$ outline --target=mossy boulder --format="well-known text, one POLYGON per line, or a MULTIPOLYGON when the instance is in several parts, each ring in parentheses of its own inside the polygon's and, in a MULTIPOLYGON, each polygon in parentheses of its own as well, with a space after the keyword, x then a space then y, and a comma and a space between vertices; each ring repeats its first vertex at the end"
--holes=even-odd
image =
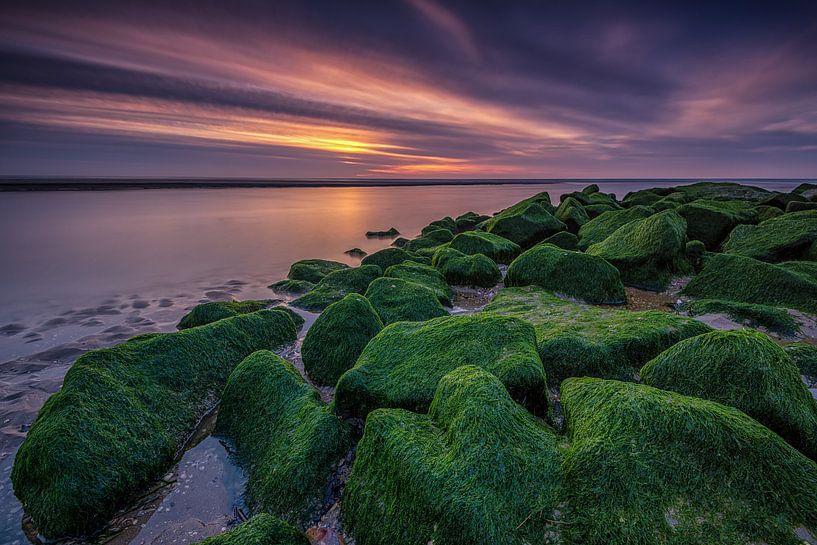
POLYGON ((801 201, 792 201, 787 204, 785 211, 786 213, 803 211, 810 210, 814 211, 817 210, 817 202, 801 201))
POLYGON ((454 233, 448 229, 436 226, 429 226, 424 229, 422 233, 422 237, 436 242, 439 244, 450 242, 454 237, 454 233))
POLYGON ((365 346, 383 327, 382 321, 368 299, 358 294, 349 294, 339 301, 328 306, 320 315, 306 333, 301 350, 301 355, 306 373, 314 383, 333 387, 342 373, 352 367, 365 346))
POLYGON ((813 280, 817 281, 817 262, 813 261, 789 261, 778 264, 780 267, 790 271, 802 274, 812 278, 813 280))
POLYGON ((248 300, 246 301, 217 301, 205 303, 197 305, 189 312, 183 316, 177 325, 177 329, 185 329, 207 324, 221 319, 254 312, 268 307, 275 302, 271 300, 248 300))
POLYGON ((384 277, 398 278, 419 284, 431 290, 437 298, 443 305, 450 306, 453 298, 453 291, 440 271, 430 265, 426 265, 414 262, 405 262, 389 267, 385 272, 384 277))
POLYGON ((784 438, 791 445, 813 459, 817 459, 817 404, 801 380, 799 370, 782 348, 764 333, 748 330, 715 331, 679 342, 646 364, 641 370, 641 378, 648 385, 714 401, 738 408, 784 438))
POLYGON ((383 272, 390 266, 402 263, 405 261, 413 261, 423 263, 428 263, 428 260, 419 256, 414 253, 403 248, 398 248, 390 247, 373 253, 363 258, 361 262, 362 265, 377 265, 383 272))
POLYGON ((579 201, 572 197, 568 197, 561 202, 554 215, 557 219, 564 223, 568 230, 573 233, 577 233, 582 226, 591 219, 579 201))
POLYGON ((518 202, 513 205, 498 212, 497 215, 510 211, 523 208, 530 204, 536 204, 544 208, 551 213, 552 213, 557 209, 552 203, 549 193, 545 191, 536 194, 530 197, 518 202))
POLYGON ((746 544, 751 543, 800 544, 806 532, 817 534, 817 465, 764 426, 737 409, 707 400, 656 389, 645 385, 587 378, 571 378, 561 384, 561 400, 569 444, 563 458, 560 537, 561 542, 589 545, 630 544, 746 544))
POLYGON ((724 253, 742 256, 769 262, 776 262, 801 258, 817 240, 817 210, 787 213, 767 220, 755 225, 739 225, 733 230, 728 238, 723 244, 722 249, 724 253))
POLYGON ((645 206, 652 207, 657 202, 662 199, 665 194, 660 193, 661 188, 653 188, 636 191, 626 194, 621 203, 625 208, 636 206, 645 206))
POLYGON ((535 285, 556 293, 572 298, 580 299, 592 303, 620 304, 626 302, 626 296, 624 286, 621 281, 619 271, 604 259, 587 254, 562 249, 550 244, 541 243, 528 250, 515 259, 509 267, 505 279, 505 286, 520 286, 535 285))
POLYGON ((457 250, 445 247, 438 250, 433 256, 432 263, 444 277, 447 283, 451 285, 460 285, 482 287, 492 287, 502 280, 502 274, 496 263, 488 257, 482 254, 467 255, 457 250))
POLYGON ((251 354, 234 369, 225 386, 219 411, 216 432, 229 438, 234 444, 238 460, 247 472, 246 499, 254 512, 269 512, 301 528, 308 527, 320 509, 334 467, 353 445, 348 425, 332 413, 320 399, 319 392, 305 382, 293 365, 269 351, 263 350, 251 354))
POLYGON ((592 545, 622 544, 798 543, 797 536, 815 532, 817 516, 812 507, 817 499, 817 465, 785 443, 781 438, 740 411, 709 401, 641 385, 587 378, 565 380, 560 393, 568 434, 560 436, 512 402, 497 378, 477 367, 460 367, 441 379, 427 415, 396 409, 380 409, 370 414, 343 497, 345 519, 360 545, 391 543, 418 545, 557 543, 592 545))
POLYGON ((777 265, 737 255, 719 254, 710 254, 705 259, 703 268, 682 290, 683 294, 704 299, 721 299, 744 303, 778 306, 796 309, 813 314, 817 314, 817 282, 809 275, 777 265))
POLYGON ((446 216, 444 218, 430 222, 423 230, 434 227, 446 229, 452 232, 457 233, 457 226, 456 222, 452 217, 446 216))
POLYGON ((522 251, 519 245, 503 237, 490 233, 479 231, 468 231, 470 232, 460 233, 449 243, 449 247, 459 251, 467 255, 482 254, 490 258, 497 263, 509 263, 522 251))
POLYGON ((693 316, 709 314, 725 314, 735 321, 753 327, 763 327, 771 331, 785 335, 792 335, 799 330, 799 323, 786 309, 773 306, 738 302, 716 299, 698 299, 684 304, 683 308, 693 316))
POLYGON ((492 373, 500 379, 515 399, 537 412, 542 412, 546 404, 545 391, 545 376, 536 349, 536 340, 533 328, 521 319, 501 316, 475 314, 438 318, 425 322, 399 322, 388 326, 367 345, 354 367, 345 373, 338 382, 336 393, 336 407, 342 414, 365 415, 377 408, 386 407, 425 412, 431 402, 438 382, 446 373, 463 365, 475 365, 492 373))
POLYGON ((485 231, 505 238, 523 247, 529 247, 558 232, 566 229, 565 224, 558 220, 545 208, 535 203, 528 203, 521 207, 512 207, 498 214, 485 222, 483 227, 485 231))
POLYGON ((398 237, 392 241, 391 246, 401 248, 403 248, 410 240, 404 237, 398 237))
POLYGON ((793 192, 789 193, 781 192, 771 192, 767 198, 760 200, 760 204, 777 207, 785 211, 790 203, 794 202, 804 202, 809 201, 804 196, 793 192))
POLYGON ((585 250, 593 244, 603 241, 620 227, 625 224, 635 220, 646 218, 655 213, 654 209, 650 207, 639 205, 623 210, 605 212, 594 218, 582 225, 578 232, 578 249, 585 250))
POLYGON ((711 331, 711 327, 691 318, 656 310, 635 312, 606 307, 599 307, 566 301, 541 288, 529 287, 502 289, 485 308, 484 312, 517 317, 532 323, 536 332, 538 351, 550 383, 555 384, 567 377, 588 376, 633 380, 642 365, 672 345, 686 338, 711 331))
POLYGON ((385 325, 400 321, 423 321, 442 316, 446 316, 448 312, 444 309, 434 292, 420 284, 399 278, 382 277, 373 281, 369 286, 365 295, 385 325))
POLYGON ((80 357, 67 373, 61 390, 47 400, 17 454, 11 476, 15 493, 33 519, 40 533, 51 538, 88 535, 101 527, 119 507, 142 491, 146 485, 169 469, 201 417, 212 405, 212 396, 221 391, 231 371, 245 357, 256 350, 277 347, 296 339, 296 330, 290 317, 281 311, 261 310, 173 333, 144 335, 109 349, 91 351, 80 357))
POLYGON ((743 201, 719 201, 700 199, 678 207, 677 213, 687 221, 687 234, 689 238, 702 241, 706 246, 708 250, 716 250, 737 224, 757 223, 757 210, 753 204, 743 201))
POLYGON ((577 250, 578 244, 578 239, 576 235, 566 231, 562 231, 551 236, 545 239, 543 243, 551 244, 560 248, 573 251, 577 250))
POLYGON ((226 532, 198 541, 196 545, 309 545, 309 541, 300 530, 269 514, 261 513, 252 517, 244 523, 226 532))
MULTIPOLYGON (((435 250, 446 243, 432 237, 420 236, 407 242, 401 247, 406 251, 411 252, 418 256, 421 251, 432 249, 435 250)), ((442 229, 436 227, 435 231, 441 231, 442 229)), ((451 231, 444 230, 449 233, 451 231)))
POLYGON ((295 280, 285 279, 272 284, 268 287, 277 293, 289 295, 301 295, 313 289, 316 284, 305 280, 295 280))
POLYGON ((297 261, 291 265, 288 275, 289 280, 301 280, 317 284, 323 278, 332 272, 349 268, 347 264, 335 261, 319 259, 306 259, 297 261))
POLYGON ((339 270, 329 274, 323 279, 311 290, 291 303, 293 306, 311 311, 321 311, 331 304, 341 299, 350 293, 364 293, 370 282, 376 278, 382 276, 382 269, 376 265, 362 265, 358 267, 339 270))
POLYGON ((479 367, 463 366, 449 372, 439 382, 428 414, 419 414, 399 409, 380 409, 369 414, 352 471, 344 491, 344 521, 354 533, 358 545, 379 545, 390 543, 405 545, 426 545, 540 543, 543 533, 540 516, 529 517, 544 507, 555 505, 559 481, 558 436, 512 400, 499 379, 479 367))
POLYGON ((470 211, 454 218, 458 233, 459 232, 475 229, 474 228, 479 224, 489 219, 490 216, 478 214, 474 212, 470 211))
POLYGON ((686 232, 686 221, 674 211, 667 210, 640 220, 635 220, 622 226, 601 242, 594 244, 587 249, 587 253, 603 258, 620 270, 622 280, 625 284, 640 288, 659 291, 666 288, 673 276, 689 272, 691 268, 685 258, 686 232))
POLYGON ((616 200, 614 195, 600 192, 597 185, 593 184, 592 186, 588 186, 581 190, 581 191, 563 194, 560 198, 560 201, 563 202, 569 198, 572 198, 579 202, 587 211, 589 207, 602 207, 614 210, 622 209, 622 207, 616 200))
POLYGON ((805 376, 812 380, 812 383, 817 383, 817 346, 803 342, 783 344, 783 349, 792 360, 797 367, 801 375, 805 376))

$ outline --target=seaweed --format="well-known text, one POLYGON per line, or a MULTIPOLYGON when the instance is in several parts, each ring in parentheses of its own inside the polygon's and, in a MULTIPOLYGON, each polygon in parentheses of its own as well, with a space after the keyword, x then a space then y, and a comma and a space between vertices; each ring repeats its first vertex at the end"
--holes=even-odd
POLYGON ((342 373, 352 367, 365 346, 383 327, 383 323, 368 299, 358 294, 349 294, 339 301, 330 305, 321 313, 305 335, 301 350, 301 354, 305 370, 312 381, 320 385, 334 386, 342 373))
POLYGON ((321 507, 330 476, 339 460, 353 447, 349 425, 331 413, 314 388, 307 383, 290 363, 269 351, 261 350, 250 355, 233 370, 225 386, 217 420, 216 433, 228 437, 234 444, 238 459, 247 472, 246 498, 254 512, 269 512, 303 529, 309 526, 321 507))
POLYGON ((435 293, 422 285, 400 278, 382 277, 374 280, 369 286, 365 295, 385 325, 400 321, 423 321, 442 316, 446 316, 448 314, 439 301, 435 293))
POLYGON ((562 249, 550 244, 542 243, 519 255, 509 266, 505 280, 505 286, 518 286, 535 285, 556 293, 594 303, 622 304, 626 301, 625 291, 618 270, 602 258, 582 253, 562 249))

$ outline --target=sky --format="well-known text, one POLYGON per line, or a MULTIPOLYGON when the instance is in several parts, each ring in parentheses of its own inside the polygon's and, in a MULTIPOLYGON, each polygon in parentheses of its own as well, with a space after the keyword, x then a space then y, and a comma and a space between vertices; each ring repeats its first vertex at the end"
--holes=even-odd
POLYGON ((369 1, 93 2, 30 2, 4 2, 0 10, 0 176, 250 177, 255 178, 712 178, 817 177, 817 2, 551 2, 400 0, 369 1))

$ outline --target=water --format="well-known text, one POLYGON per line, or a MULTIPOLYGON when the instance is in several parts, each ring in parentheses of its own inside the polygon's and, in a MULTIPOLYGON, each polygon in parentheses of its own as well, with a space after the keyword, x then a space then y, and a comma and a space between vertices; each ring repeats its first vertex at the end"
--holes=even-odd
MULTIPOLYGON (((388 246, 391 240, 365 239, 365 231, 396 227, 404 236, 413 237, 430 221, 468 211, 491 213, 545 189, 556 203, 561 194, 582 188, 584 182, 471 186, 188 189, 14 193, 0 193, 0 361, 0 421, 0 543, 25 542, 20 526, 21 508, 13 496, 8 476, 14 454, 44 400, 59 388, 65 371, 83 350, 107 346, 144 331, 170 331, 184 312, 200 301, 275 297, 265 286, 285 276, 292 261, 315 257, 357 263, 342 252, 357 246, 369 252, 388 246)), ((626 192, 647 187, 675 185, 679 182, 631 181, 602 183, 602 189, 622 197, 626 192)), ((798 182, 752 182, 782 191, 792 189, 798 182)))

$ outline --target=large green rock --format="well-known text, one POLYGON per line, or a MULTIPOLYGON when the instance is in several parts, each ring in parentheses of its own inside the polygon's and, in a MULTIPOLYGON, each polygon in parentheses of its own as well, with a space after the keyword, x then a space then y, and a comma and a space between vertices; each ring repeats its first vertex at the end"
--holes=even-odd
POLYGON ((383 249, 368 255, 361 260, 361 265, 374 265, 379 267, 383 272, 390 266, 402 263, 405 261, 414 261, 427 263, 427 260, 416 255, 415 253, 408 251, 404 248, 397 248, 393 247, 383 249))
POLYGON ((588 222, 581 226, 578 232, 578 249, 585 250, 593 244, 603 241, 620 227, 625 224, 638 219, 643 219, 655 213, 654 209, 650 207, 639 205, 635 205, 630 208, 623 210, 605 212, 592 219, 588 222))
POLYGON ((354 533, 358 545, 380 545, 390 543, 405 545, 503 544, 540 543, 543 535, 542 517, 530 515, 555 504, 559 481, 558 436, 511 399, 500 381, 492 374, 474 366, 463 366, 448 373, 440 381, 427 415, 399 409, 380 409, 369 414, 352 471, 344 491, 344 520, 354 533))
POLYGON ((289 280, 299 280, 313 283, 317 283, 331 272, 348 268, 349 266, 343 263, 334 261, 319 259, 305 259, 296 262, 291 265, 288 275, 289 280))
POLYGON ((579 252, 564 250, 553 245, 542 243, 528 250, 515 259, 509 267, 505 279, 506 287, 535 285, 556 293, 572 298, 580 299, 592 303, 622 304, 626 301, 625 289, 621 281, 619 271, 604 259, 579 252))
POLYGON ((423 412, 427 410, 439 380, 448 372, 463 365, 476 365, 496 375, 506 386, 516 399, 538 412, 546 406, 545 389, 545 376, 536 349, 536 340, 533 328, 522 320, 503 316, 475 314, 438 318, 425 322, 399 322, 388 326, 367 345, 354 367, 345 373, 338 382, 336 393, 336 407, 342 413, 364 416, 374 409, 383 407, 400 408, 423 412))
POLYGON ((195 542, 199 545, 309 545, 309 541, 302 532, 283 521, 269 514, 262 513, 252 517, 244 523, 226 532, 195 542))
POLYGON ((690 239, 702 241, 706 245, 707 249, 713 251, 717 249, 737 224, 757 223, 757 210, 753 204, 743 201, 719 201, 700 199, 678 207, 677 213, 687 221, 687 234, 690 239))
POLYGON ((749 330, 716 331, 684 340, 671 347, 649 362, 641 370, 641 378, 648 385, 714 401, 738 408, 784 438, 788 443, 813 459, 817 459, 817 404, 801 380, 799 370, 783 349, 765 334, 749 330))
POLYGON ((622 280, 625 284, 641 288, 659 291, 665 289, 675 275, 690 272, 690 267, 685 258, 685 246, 687 241, 685 220, 672 210, 666 210, 640 220, 632 221, 622 226, 604 240, 589 247, 586 253, 603 258, 620 270, 622 280))
POLYGON ((642 385, 589 378, 573 378, 561 383, 561 402, 569 444, 563 458, 561 510, 564 524, 558 525, 560 542, 585 545, 650 544, 694 545, 768 543, 794 545, 802 543, 805 532, 817 537, 817 465, 762 425, 735 408, 642 385))
POLYGON ((432 263, 444 277, 449 285, 461 285, 481 287, 494 287, 502 278, 502 274, 497 265, 493 260, 482 254, 467 255, 457 250, 447 247, 438 249, 433 256, 432 263))
POLYGON ((771 331, 785 335, 794 335, 799 329, 799 322, 784 308, 760 304, 744 303, 719 299, 697 299, 685 303, 682 308, 694 316, 710 314, 725 314, 735 321, 753 327, 763 327, 771 331))
POLYGON ((333 387, 342 373, 352 367, 365 346, 383 327, 383 323, 368 299, 358 294, 349 294, 339 301, 328 306, 318 317, 306 333, 301 350, 302 359, 306 373, 314 383, 333 387))
POLYGON ((576 234, 582 226, 591 219, 580 202, 572 197, 568 197, 561 202, 554 215, 557 219, 564 223, 569 231, 576 234))
POLYGON ((543 243, 548 243, 567 250, 575 251, 578 247, 578 239, 576 235, 567 231, 562 231, 551 236, 544 240, 543 243))
POLYGON ((331 273, 323 279, 311 290, 302 296, 294 300, 291 304, 296 307, 312 311, 321 311, 331 304, 341 299, 350 293, 364 293, 371 281, 382 276, 382 269, 376 265, 362 265, 359 267, 340 270, 331 273))
POLYGON ((404 262, 404 263, 392 266, 386 269, 384 276, 406 280, 419 284, 431 290, 443 305, 450 306, 453 298, 453 292, 442 273, 438 270, 431 266, 413 262, 404 262))
POLYGON ((566 377, 587 376, 633 380, 641 366, 667 348, 683 339, 711 331, 708 326, 694 319, 660 311, 643 311, 635 312, 594 306, 566 301, 540 288, 530 286, 521 288, 506 288, 499 291, 490 304, 485 307, 485 312, 518 317, 531 323, 535 328, 538 348, 549 382, 554 385, 566 377))
POLYGON ((535 203, 528 203, 521 207, 514 206, 501 212, 484 223, 484 230, 512 241, 522 247, 529 247, 558 232, 566 229, 565 224, 558 220, 545 208, 535 203))
POLYGON ((51 538, 91 534, 109 520, 117 508, 140 493, 146 485, 169 469, 203 414, 212 407, 212 398, 220 393, 231 371, 245 357, 256 350, 277 347, 295 340, 296 330, 291 318, 282 311, 263 310, 172 333, 142 335, 112 348, 92 351, 80 357, 67 373, 61 390, 47 400, 17 454, 11 476, 15 493, 33 519, 40 533, 51 538))
POLYGON ((769 262, 775 262, 802 258, 803 256, 817 240, 817 210, 787 213, 764 221, 756 225, 739 225, 732 232, 721 248, 724 253, 742 256, 769 262))
POLYGON ((630 193, 625 196, 622 203, 626 205, 641 204, 650 205, 661 199, 676 193, 682 197, 681 202, 691 202, 698 199, 721 200, 727 201, 732 200, 740 200, 756 202, 760 202, 772 196, 771 192, 762 188, 730 182, 700 182, 686 185, 666 188, 653 188, 630 193))
POLYGON ((365 294, 385 325, 400 321, 423 321, 438 317, 444 316, 448 314, 437 298, 434 292, 420 284, 398 278, 383 277, 373 280, 365 294))
POLYGON ((817 282, 809 275, 777 265, 741 256, 724 254, 711 254, 705 260, 703 269, 683 288, 682 293, 689 296, 707 299, 722 299, 745 303, 781 306, 796 309, 813 314, 817 314, 817 282))
POLYGON ((217 301, 199 304, 194 307, 191 311, 184 315, 177 325, 177 329, 185 329, 207 324, 222 319, 258 311, 269 306, 274 301, 264 300, 248 300, 246 301, 217 301))
POLYGON ((427 415, 396 409, 380 409, 370 414, 343 497, 345 521, 360 545, 422 545, 560 543, 581 545, 640 544, 693 545, 767 543, 794 545, 817 529, 817 465, 784 442, 780 437, 736 409, 705 400, 635 384, 587 378, 565 380, 560 393, 567 434, 561 437, 513 403, 497 378, 477 367, 460 367, 441 379, 427 415))
POLYGON ((316 284, 305 280, 294 280, 286 279, 274 283, 268 286, 272 290, 277 293, 288 295, 301 295, 313 289, 316 284))
POLYGON ((813 381, 812 383, 817 383, 817 345, 810 344, 805 342, 796 342, 783 345, 784 350, 798 368, 800 374, 807 377, 813 381))
POLYGON ((473 229, 479 224, 489 219, 491 216, 477 214, 477 213, 470 211, 455 218, 455 223, 457 228, 457 232, 460 232, 473 229))
POLYGON ((237 457, 247 474, 246 498, 253 512, 269 512, 301 528, 307 527, 322 505, 326 488, 335 466, 353 445, 349 425, 333 414, 321 400, 318 392, 306 382, 292 365, 270 351, 263 350, 251 354, 233 370, 225 386, 215 432, 230 438, 234 445, 237 457))
POLYGON ((522 251, 519 245, 503 237, 490 233, 479 231, 471 231, 458 234, 449 244, 450 248, 457 250, 467 255, 482 254, 490 258, 497 263, 509 263, 522 251))

